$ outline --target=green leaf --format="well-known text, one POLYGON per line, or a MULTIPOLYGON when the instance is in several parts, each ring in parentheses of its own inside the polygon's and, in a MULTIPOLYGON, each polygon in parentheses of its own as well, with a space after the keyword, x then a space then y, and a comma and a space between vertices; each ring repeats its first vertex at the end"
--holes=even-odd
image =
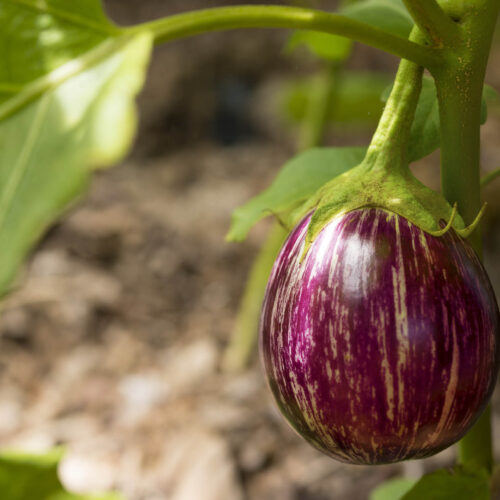
MULTIPOLYGON (((344 72, 338 82, 337 93, 327 117, 329 122, 342 123, 342 128, 346 125, 361 126, 372 126, 378 120, 383 109, 383 104, 380 100, 380 94, 387 86, 389 79, 385 74, 344 72)), ((297 123, 303 122, 310 104, 311 94, 316 89, 317 78, 310 77, 303 79, 289 81, 281 93, 282 97, 280 104, 287 117, 297 123)))
POLYGON ((142 85, 152 43, 150 34, 138 35, 132 38, 109 21, 104 12, 100 0, 81 0, 74 2, 63 0, 0 0, 0 21, 3 27, 0 37, 0 193, 0 296, 4 294, 24 255, 47 227, 85 188, 92 167, 109 165, 123 157, 131 142, 136 122, 133 98, 142 85))
POLYGON ((396 35, 407 38, 413 26, 413 21, 410 15, 406 9, 402 0, 366 0, 361 2, 356 2, 341 9, 340 13, 348 17, 371 25, 396 35))
MULTIPOLYGON (((401 0, 366 0, 346 6, 339 10, 339 14, 371 25, 393 34, 407 38, 413 25, 413 21, 401 0)), ((289 38, 286 50, 293 51, 300 46, 304 46, 315 56, 328 61, 343 61, 349 57, 353 41, 343 37, 312 31, 297 31, 289 38)))
POLYGON ((59 463, 65 453, 59 447, 44 454, 36 455, 10 451, 0 452, 0 488, 2 500, 119 500, 123 498, 119 495, 114 493, 100 495, 79 495, 67 492, 59 480, 57 473, 59 463))
POLYGON ((426 156, 438 148, 440 144, 440 123, 438 103, 435 84, 433 79, 428 77, 424 77, 420 96, 411 130, 408 153, 410 163, 426 156))
POLYGON ((481 475, 476 475, 462 471, 437 470, 439 471, 423 476, 413 488, 403 496, 401 500, 464 500, 490 500, 489 480, 487 474, 481 475))
MULTIPOLYGON (((423 80, 422 91, 420 95, 411 131, 408 153, 410 163, 418 160, 428 155, 440 147, 440 126, 439 109, 436 89, 434 81, 431 77, 424 76, 423 80)), ((496 92, 491 86, 485 86, 483 91, 481 124, 486 123, 487 113, 487 103, 499 98, 496 92)), ((386 102, 393 86, 388 86, 382 94, 382 100, 386 102)))
POLYGON ((26 84, 48 73, 72 59, 93 48, 111 36, 117 36, 121 30, 113 25, 104 14, 100 0, 80 0, 76 2, 69 2, 65 0, 0 0, 0 24, 3 28, 0 37, 0 102, 19 91, 26 84))
POLYGON ((372 492, 370 496, 370 500, 401 500, 406 493, 415 485, 416 481, 417 480, 405 478, 396 478, 383 483, 379 486, 372 492))
POLYGON ((55 70, 25 87, 23 91, 0 106, 0 262, 0 296, 5 292, 24 256, 46 228, 85 189, 92 167, 107 166, 123 157, 131 143, 136 124, 134 97, 143 84, 145 71, 152 45, 151 35, 146 33, 106 40, 91 51, 55 70))
POLYGON ((345 148, 314 148, 306 151, 293 158, 284 165, 269 188, 233 212, 231 228, 226 238, 231 241, 239 241, 244 240, 250 229, 257 221, 271 214, 278 214, 292 209, 300 202, 305 200, 314 194, 325 183, 360 163, 364 156, 367 148, 359 147, 347 147, 345 148))
POLYGON ((315 56, 328 61, 342 61, 348 58, 351 52, 352 42, 347 38, 314 31, 296 31, 290 36, 285 49, 288 52, 293 52, 300 46, 304 46, 315 56))

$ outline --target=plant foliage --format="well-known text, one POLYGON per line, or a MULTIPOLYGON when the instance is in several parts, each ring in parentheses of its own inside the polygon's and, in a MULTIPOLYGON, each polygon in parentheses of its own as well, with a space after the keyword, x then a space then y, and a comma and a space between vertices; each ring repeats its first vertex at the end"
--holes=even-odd
POLYGON ((0 454, 0 490, 2 500, 122 500, 122 496, 112 493, 101 495, 79 495, 68 492, 60 482, 57 472, 59 464, 63 456, 63 450, 59 448, 50 451, 44 454, 30 454, 15 452, 4 452, 0 454))
POLYGON ((131 144, 136 124, 133 100, 142 85, 152 43, 151 35, 146 32, 131 36, 114 27, 105 17, 99 1, 66 2, 61 0, 41 2, 26 0, 0 0, 0 22, 9 29, 1 35, 7 43, 0 44, 0 55, 8 64, 0 65, 0 89, 4 90, 0 107, 0 261, 0 295, 4 294, 24 256, 42 233, 85 189, 92 169, 110 165, 124 156, 131 144))
POLYGON ((354 148, 315 148, 305 151, 286 163, 276 177, 270 187, 244 205, 233 212, 232 223, 227 238, 233 241, 239 241, 245 238, 250 228, 258 221, 266 216, 274 214, 278 215, 291 210, 301 202, 306 200, 328 181, 360 163, 364 156, 366 149, 361 147, 354 148))

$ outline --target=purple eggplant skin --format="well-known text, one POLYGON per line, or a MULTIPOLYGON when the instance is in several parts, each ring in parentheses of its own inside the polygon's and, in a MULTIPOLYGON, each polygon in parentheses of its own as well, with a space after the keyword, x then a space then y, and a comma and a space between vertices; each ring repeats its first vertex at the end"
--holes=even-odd
POLYGON ((433 455, 459 440, 471 427, 485 408, 493 390, 499 369, 500 315, 494 293, 484 268, 470 245, 452 230, 440 237, 431 236, 399 215, 376 208, 365 208, 337 216, 324 227, 304 255, 304 244, 310 215, 306 216, 293 230, 277 258, 268 284, 261 317, 260 350, 269 385, 280 410, 293 428, 316 448, 336 459, 353 464, 384 464, 433 455))

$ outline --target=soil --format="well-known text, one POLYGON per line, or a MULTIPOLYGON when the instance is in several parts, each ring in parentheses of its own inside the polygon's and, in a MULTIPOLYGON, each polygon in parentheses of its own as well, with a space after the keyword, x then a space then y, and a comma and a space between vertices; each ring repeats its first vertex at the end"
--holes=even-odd
MULTIPOLYGON (((203 36, 157 49, 139 105, 141 120, 136 143, 128 158, 115 168, 96 174, 86 197, 43 238, 23 272, 15 292, 6 299, 0 331, 0 446, 39 451, 62 444, 68 449, 59 473, 66 487, 78 492, 118 490, 131 500, 367 500, 372 487, 393 476, 418 477, 422 472, 453 464, 456 450, 449 449, 430 459, 391 466, 367 467, 343 465, 315 451, 286 426, 272 402, 256 355, 243 372, 227 373, 221 369, 221 358, 230 337, 249 267, 267 233, 269 222, 259 224, 243 244, 224 242, 232 210, 268 185, 282 164, 294 154, 296 134, 273 114, 276 82, 315 70, 309 60, 282 55, 286 34, 278 31, 248 31, 203 36)), ((198 0, 152 1, 113 0, 105 3, 113 19, 126 24, 188 9, 235 3, 198 0)), ((491 206, 486 221, 486 262, 496 289, 500 293, 500 207, 497 183, 484 193, 491 206)), ((483 131, 485 170, 495 168, 499 153, 500 112, 494 111, 483 131)), ((394 72, 395 60, 372 50, 357 47, 350 67, 394 72)), ((435 154, 418 166, 418 174, 433 186, 437 184, 435 154)), ((330 134, 327 143, 367 143, 370 130, 343 136, 330 134)), ((488 83, 500 89, 499 65, 492 64, 488 83)), ((500 427, 499 395, 494 396, 494 425, 500 427)), ((497 47, 493 58, 498 61, 500 54, 497 47)))

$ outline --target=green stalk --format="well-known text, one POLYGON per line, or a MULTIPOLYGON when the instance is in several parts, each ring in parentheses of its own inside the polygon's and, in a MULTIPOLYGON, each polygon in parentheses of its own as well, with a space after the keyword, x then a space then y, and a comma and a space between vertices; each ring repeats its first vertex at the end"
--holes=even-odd
POLYGON ((459 463, 472 470, 485 469, 491 474, 494 465, 493 454, 491 418, 491 406, 489 405, 479 419, 465 437, 459 442, 458 453, 459 463))
POLYGON ((340 75, 340 71, 341 63, 335 61, 331 62, 327 62, 324 70, 320 77, 318 84, 311 96, 309 105, 303 126, 299 144, 299 151, 322 145, 327 121, 331 110, 331 106, 337 92, 337 81, 340 75))
MULTIPOLYGON (((381 168, 386 168, 389 163, 391 171, 398 171, 404 175, 408 170, 407 145, 409 141, 410 132, 422 85, 423 68, 410 61, 403 59, 400 63, 393 87, 367 152, 364 162, 374 168, 380 163, 381 168)), ((410 40, 416 40, 421 36, 415 27, 410 36, 410 40)))
MULTIPOLYGON (((480 195, 480 170, 479 165, 481 100, 484 74, 484 70, 476 63, 472 62, 474 69, 468 66, 447 68, 442 74, 436 75, 436 84, 440 109, 441 157, 441 183, 444 196, 451 204, 458 203, 458 209, 466 224, 472 223, 481 208, 480 195), (471 79, 471 70, 474 75, 471 79)), ((481 254, 481 241, 479 227, 471 236, 470 240, 478 254, 481 254)))
MULTIPOLYGON (((451 204, 456 202, 465 223, 471 223, 480 210, 480 128, 481 98, 485 72, 494 29, 500 8, 500 0, 484 0, 471 7, 459 25, 461 32, 460 40, 449 47, 449 57, 446 64, 433 70, 437 88, 440 111, 441 143, 441 170, 443 194, 451 204)), ((464 466, 474 468, 483 468, 491 472, 493 464, 491 423, 490 410, 487 409, 472 429, 459 443, 459 460, 464 466)), ((481 238, 479 228, 469 238, 477 253, 481 256, 481 238)))
POLYGON ((207 32, 247 28, 282 28, 298 30, 313 30, 347 37, 393 54, 399 57, 414 61, 420 65, 427 67, 439 65, 442 59, 440 51, 434 48, 426 47, 391 34, 367 24, 341 15, 328 13, 318 10, 294 7, 276 6, 263 6, 222 7, 189 12, 137 25, 128 29, 131 33, 144 30, 151 30, 157 44, 192 36, 207 32))
POLYGON ((460 35, 460 31, 457 25, 448 17, 435 0, 404 0, 405 6, 412 16, 416 24, 420 29, 430 40, 435 47, 452 46, 460 35))
POLYGON ((224 353, 222 361, 222 369, 229 373, 238 372, 245 368, 256 346, 259 328, 260 312, 267 284, 274 262, 287 235, 287 231, 278 223, 275 223, 265 241, 253 263, 248 276, 243 296, 239 305, 238 314, 235 321, 234 328, 230 341, 224 353))
POLYGON ((480 181, 481 188, 485 187, 497 178, 500 177, 500 168, 498 168, 482 177, 480 181))

